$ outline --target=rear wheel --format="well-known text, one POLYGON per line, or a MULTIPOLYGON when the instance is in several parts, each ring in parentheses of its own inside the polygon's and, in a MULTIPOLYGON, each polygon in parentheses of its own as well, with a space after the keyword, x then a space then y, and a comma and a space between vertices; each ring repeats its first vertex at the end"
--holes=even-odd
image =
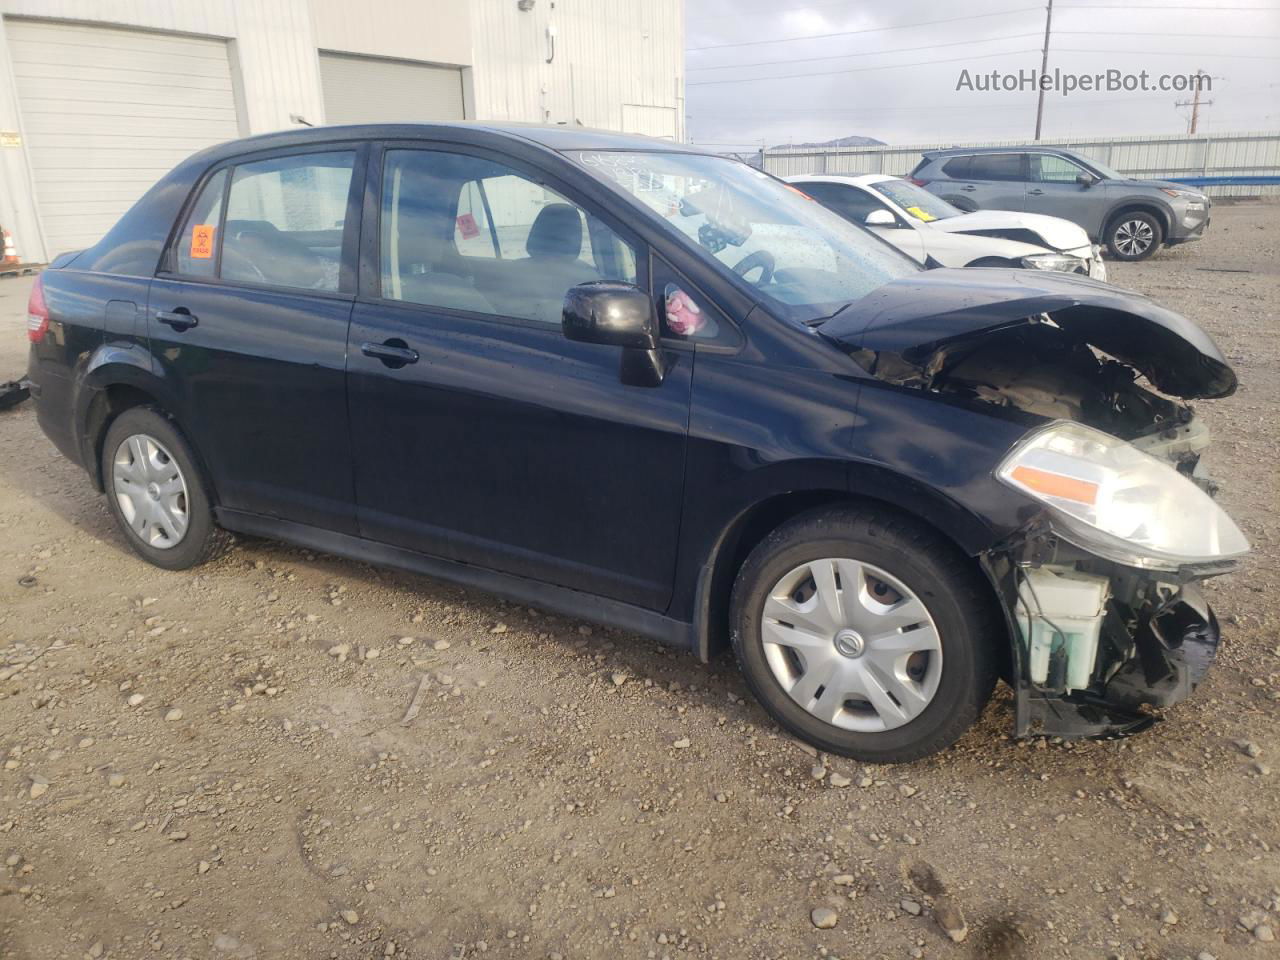
POLYGON ((1160 246, 1163 241, 1163 228, 1158 219, 1151 214, 1140 211, 1133 211, 1120 214, 1110 223, 1106 237, 1106 244, 1112 257, 1125 261, 1140 261, 1152 255, 1160 246))
POLYGON ((781 526, 754 549, 737 577, 732 598, 733 646, 749 686, 768 712, 793 734, 821 749, 868 762, 906 762, 948 747, 972 724, 989 699, 996 677, 995 641, 999 635, 984 584, 968 559, 926 526, 906 517, 872 508, 851 506, 808 513, 781 526))
POLYGON ((110 425, 103 443, 102 471, 109 509, 134 551, 153 564, 171 570, 187 569, 212 557, 229 542, 229 535, 214 525, 209 495, 187 442, 169 419, 148 406, 126 410, 110 425))

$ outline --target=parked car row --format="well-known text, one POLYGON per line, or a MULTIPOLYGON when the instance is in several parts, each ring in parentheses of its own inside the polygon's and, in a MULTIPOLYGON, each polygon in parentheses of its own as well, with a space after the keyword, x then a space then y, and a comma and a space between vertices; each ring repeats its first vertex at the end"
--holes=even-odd
POLYGON ((960 148, 927 152, 909 175, 911 181, 965 211, 996 209, 1042 214, 1066 219, 1082 227, 1092 240, 1103 243, 1116 260, 1143 260, 1161 247, 1200 239, 1209 223, 1211 202, 1203 192, 1174 182, 1129 178, 1098 161, 1056 146, 960 148))
POLYGON ((215 555, 234 530, 428 574, 675 643, 705 659, 731 646, 750 688, 776 722, 821 749, 873 762, 907 761, 947 747, 972 724, 1002 676, 1014 689, 1016 735, 1117 736, 1137 732, 1198 685, 1216 654, 1219 627, 1199 584, 1234 567, 1249 543, 1219 505, 1201 459, 1210 439, 1188 400, 1231 395, 1237 378, 1211 337, 1188 318, 1090 277, 1102 268, 1082 231, 1030 214, 962 214, 909 182, 877 177, 801 184, 848 207, 840 216, 758 169, 672 143, 563 127, 445 124, 324 127, 278 133, 212 147, 177 165, 92 248, 59 257, 34 285, 28 309, 31 390, 42 430, 100 489, 125 541, 145 561, 183 571, 215 555), (981 263, 980 243, 1002 268, 923 270, 920 262, 981 263))
POLYGON ((966 213, 908 180, 882 175, 845 176, 835 175, 792 176, 787 181, 849 221, 865 227, 925 266, 1029 268, 1082 274, 1105 281, 1107 272, 1098 246, 1091 244, 1085 230, 1066 220, 1049 216, 993 210, 966 213))

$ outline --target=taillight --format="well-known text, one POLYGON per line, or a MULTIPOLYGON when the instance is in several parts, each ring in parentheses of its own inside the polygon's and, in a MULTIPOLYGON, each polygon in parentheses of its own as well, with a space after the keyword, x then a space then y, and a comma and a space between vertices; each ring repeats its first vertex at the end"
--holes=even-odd
POLYGON ((42 275, 38 275, 31 289, 27 307, 27 332, 29 340, 33 343, 41 343, 46 334, 49 326, 49 313, 43 292, 42 275))
POLYGON ((927 186, 930 181, 921 179, 914 177, 908 177, 907 180, 911 183, 919 187, 923 187, 927 186))

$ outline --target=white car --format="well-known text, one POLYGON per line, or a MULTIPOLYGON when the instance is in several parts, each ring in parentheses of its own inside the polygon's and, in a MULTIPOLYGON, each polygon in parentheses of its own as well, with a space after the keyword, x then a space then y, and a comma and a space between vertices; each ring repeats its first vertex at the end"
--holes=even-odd
POLYGON ((1014 211, 984 210, 966 213, 907 180, 883 174, 792 176, 786 180, 842 217, 868 229, 923 264, 950 267, 985 266, 1020 267, 1085 274, 1100 281, 1107 278, 1100 247, 1091 243, 1084 229, 1066 219, 1014 211))

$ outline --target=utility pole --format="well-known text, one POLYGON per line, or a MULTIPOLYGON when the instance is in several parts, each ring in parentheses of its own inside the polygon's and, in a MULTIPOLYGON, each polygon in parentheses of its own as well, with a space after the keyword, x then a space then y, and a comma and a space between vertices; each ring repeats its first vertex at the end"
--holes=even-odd
POLYGON ((1192 101, 1179 101, 1175 102, 1175 107, 1191 106, 1192 110, 1189 122, 1188 135, 1195 135, 1197 131, 1200 107, 1212 105, 1214 100, 1202 101, 1201 96, 1202 87, 1201 78, 1209 76, 1202 70, 1198 69, 1195 76, 1196 80, 1192 101))
POLYGON ((1047 73, 1048 60, 1050 41, 1053 0, 1047 0, 1046 21, 1040 78, 1041 83, 1039 88, 1034 139, 1039 142, 1041 136, 1045 95, 1044 78, 1047 73))

